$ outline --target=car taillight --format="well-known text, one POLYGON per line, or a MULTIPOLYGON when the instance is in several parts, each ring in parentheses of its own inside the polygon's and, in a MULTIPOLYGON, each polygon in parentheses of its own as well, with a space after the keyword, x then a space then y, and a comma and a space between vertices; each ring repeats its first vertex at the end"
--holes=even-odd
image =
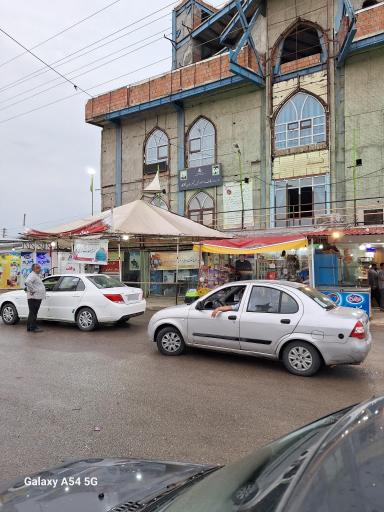
POLYGON ((357 321, 350 335, 350 337, 361 339, 364 339, 365 337, 365 331, 363 323, 361 321, 357 321))
POLYGON ((121 294, 104 294, 105 297, 111 301, 115 303, 124 303, 124 300, 121 294))

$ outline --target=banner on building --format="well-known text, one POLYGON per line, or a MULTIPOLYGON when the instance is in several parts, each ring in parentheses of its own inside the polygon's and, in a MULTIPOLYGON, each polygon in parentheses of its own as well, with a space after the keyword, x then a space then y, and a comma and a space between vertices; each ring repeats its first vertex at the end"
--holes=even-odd
POLYGON ((63 252, 59 252, 58 255, 58 272, 61 273, 79 273, 80 271, 80 264, 73 260, 73 256, 72 253, 63 252))
POLYGON ((248 183, 243 183, 242 188, 242 194, 241 191, 240 182, 228 182, 223 185, 223 229, 233 229, 242 227, 242 202, 241 195, 243 195, 244 211, 244 227, 254 226, 253 209, 253 185, 251 179, 248 183))
MULTIPOLYGON (((172 252, 151 252, 150 256, 151 260, 151 270, 175 270, 177 267, 177 255, 176 250, 172 252)), ((191 250, 192 251, 183 251, 179 252, 179 260, 178 269, 199 269, 199 253, 195 251, 191 250)))
POLYGON ((77 262, 81 262, 91 264, 102 265, 106 265, 108 262, 108 240, 75 240, 74 245, 73 260, 77 262))
POLYGON ((16 289, 20 287, 21 265, 21 256, 19 252, 14 254, 0 254, 0 289, 16 289))
POLYGON ((179 173, 179 190, 182 191, 203 188, 215 187, 221 185, 223 181, 221 164, 211 164, 209 165, 204 165, 197 167, 181 170, 179 173))

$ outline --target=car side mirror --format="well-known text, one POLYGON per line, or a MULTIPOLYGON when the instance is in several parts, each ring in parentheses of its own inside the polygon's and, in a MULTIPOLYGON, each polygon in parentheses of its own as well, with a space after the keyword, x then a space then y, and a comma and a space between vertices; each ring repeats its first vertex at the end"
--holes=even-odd
POLYGON ((200 310, 200 311, 204 309, 203 301, 199 301, 198 303, 197 301, 195 308, 196 310, 200 310))

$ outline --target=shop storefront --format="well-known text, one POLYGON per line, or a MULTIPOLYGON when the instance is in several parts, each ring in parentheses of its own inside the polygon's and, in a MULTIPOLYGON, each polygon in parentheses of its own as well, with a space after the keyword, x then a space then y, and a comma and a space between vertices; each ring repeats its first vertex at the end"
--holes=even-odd
POLYGON ((199 275, 199 288, 208 289, 233 281, 251 279, 259 279, 274 280, 278 279, 296 281, 308 283, 310 270, 308 249, 306 236, 298 235, 263 236, 252 238, 244 238, 206 242, 195 244, 194 249, 201 253, 199 275))
POLYGON ((384 260, 384 228, 354 228, 319 232, 315 232, 308 235, 311 240, 311 245, 313 276, 313 285, 318 289, 329 296, 336 304, 346 307, 353 307, 363 309, 371 316, 371 307, 377 304, 371 304, 371 292, 368 281, 368 271, 374 262, 379 266, 384 260))

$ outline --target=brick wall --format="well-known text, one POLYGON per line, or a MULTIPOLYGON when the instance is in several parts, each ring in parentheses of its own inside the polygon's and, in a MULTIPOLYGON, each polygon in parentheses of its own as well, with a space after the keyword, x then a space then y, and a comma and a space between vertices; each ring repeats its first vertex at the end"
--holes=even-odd
MULTIPOLYGON (((233 75, 229 69, 229 58, 228 54, 224 54, 185 67, 128 87, 123 87, 92 99, 87 102, 85 110, 86 121, 90 121, 107 113, 134 106, 188 89, 225 78, 233 75)), ((246 46, 240 53, 238 61, 240 65, 257 70, 256 60, 252 56, 252 51, 246 46)))
POLYGON ((354 40, 364 38, 384 31, 384 4, 381 4, 361 11, 356 14, 357 18, 357 32, 355 36, 354 40))
POLYGON ((321 57, 320 53, 319 54, 311 55, 306 57, 289 62, 285 63, 281 65, 281 73, 287 73, 295 71, 299 69, 310 67, 320 63, 321 57))

